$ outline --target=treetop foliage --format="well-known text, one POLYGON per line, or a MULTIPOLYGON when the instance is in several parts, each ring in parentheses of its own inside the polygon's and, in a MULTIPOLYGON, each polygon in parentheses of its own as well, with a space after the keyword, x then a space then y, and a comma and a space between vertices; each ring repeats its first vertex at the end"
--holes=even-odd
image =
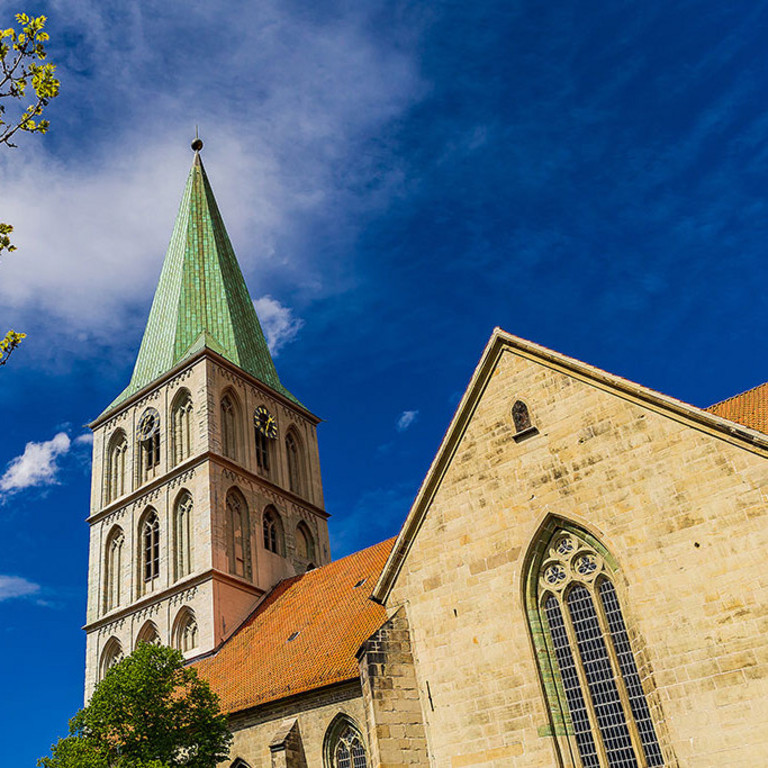
POLYGON ((96 688, 88 704, 69 721, 69 735, 53 744, 51 756, 38 760, 40 768, 204 768, 212 768, 227 757, 232 737, 228 729, 226 716, 219 712, 218 698, 192 668, 185 667, 182 654, 176 649, 140 642, 136 650, 109 670, 96 688))

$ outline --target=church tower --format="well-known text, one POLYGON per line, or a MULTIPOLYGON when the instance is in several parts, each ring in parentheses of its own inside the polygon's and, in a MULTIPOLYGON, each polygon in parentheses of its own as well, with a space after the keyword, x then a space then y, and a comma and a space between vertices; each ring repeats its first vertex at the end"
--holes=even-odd
POLYGON ((201 140, 192 144, 195 153, 130 384, 90 426, 94 432, 87 623, 86 693, 87 697, 108 668, 143 639, 175 646, 190 658, 212 651, 240 625, 266 591, 281 579, 331 561, 315 428, 319 421, 280 382, 200 157, 201 140))

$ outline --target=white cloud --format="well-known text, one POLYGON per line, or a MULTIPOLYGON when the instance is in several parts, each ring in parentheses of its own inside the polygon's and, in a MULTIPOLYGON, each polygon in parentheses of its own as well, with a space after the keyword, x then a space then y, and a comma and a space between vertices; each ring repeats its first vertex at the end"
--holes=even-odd
POLYGON ((284 306, 277 300, 266 294, 253 302, 268 344, 271 354, 276 356, 281 348, 295 339, 304 324, 304 320, 294 316, 291 308, 284 306))
POLYGON ((36 443, 32 442, 27 443, 23 454, 15 458, 10 462, 6 471, 0 479, 0 490, 8 492, 14 492, 31 487, 55 484, 58 467, 57 459, 69 451, 71 443, 69 436, 61 431, 48 441, 36 443))
POLYGON ((80 435, 75 438, 74 443, 80 445, 93 445, 93 435, 91 432, 87 432, 80 435))
POLYGON ((396 428, 398 432, 403 432, 410 428, 417 418, 419 414, 419 410, 405 410, 398 418, 396 424, 396 428))
POLYGON ((0 601, 18 597, 24 597, 36 594, 40 591, 40 586, 23 578, 19 577, 4 575, 0 575, 0 601))

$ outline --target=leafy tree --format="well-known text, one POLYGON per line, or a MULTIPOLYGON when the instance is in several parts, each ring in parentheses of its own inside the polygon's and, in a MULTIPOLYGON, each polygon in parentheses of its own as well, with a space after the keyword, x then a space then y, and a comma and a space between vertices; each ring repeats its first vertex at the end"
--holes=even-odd
POLYGON ((167 647, 140 642, 135 651, 110 669, 96 688, 90 702, 69 721, 69 734, 52 746, 52 755, 38 760, 40 768, 211 768, 227 757, 232 736, 228 729, 226 716, 219 712, 218 698, 192 668, 185 667, 182 653, 167 647))
MULTIPOLYGON (((16 147, 12 140, 17 131, 45 134, 49 127, 49 120, 39 119, 50 100, 58 95, 60 83, 55 77, 55 65, 46 61, 47 55, 44 44, 49 40, 49 35, 44 31, 46 16, 33 17, 20 12, 15 17, 18 28, 0 29, 0 145, 16 147), (6 102, 15 107, 10 115, 7 111, 6 102)), ((7 363, 9 354, 16 348, 25 335, 10 330, 0 344, 0 365, 7 363)), ((16 250, 10 238, 14 226, 0 222, 0 254, 16 250)))

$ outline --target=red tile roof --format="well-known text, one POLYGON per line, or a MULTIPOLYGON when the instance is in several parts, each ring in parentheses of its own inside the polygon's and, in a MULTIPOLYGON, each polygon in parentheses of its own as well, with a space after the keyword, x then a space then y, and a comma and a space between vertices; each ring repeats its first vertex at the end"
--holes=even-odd
POLYGON ((394 543, 391 539, 304 574, 280 582, 264 599, 244 623, 213 656, 202 659, 193 665, 219 696, 223 712, 234 712, 324 686, 358 677, 359 669, 355 654, 361 644, 386 621, 385 609, 368 598, 394 543), (365 583, 355 587, 363 578, 365 583))
POLYGON ((755 430, 768 434, 768 382, 713 405, 706 409, 709 412, 755 430))

